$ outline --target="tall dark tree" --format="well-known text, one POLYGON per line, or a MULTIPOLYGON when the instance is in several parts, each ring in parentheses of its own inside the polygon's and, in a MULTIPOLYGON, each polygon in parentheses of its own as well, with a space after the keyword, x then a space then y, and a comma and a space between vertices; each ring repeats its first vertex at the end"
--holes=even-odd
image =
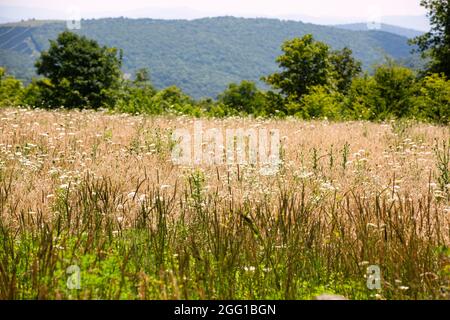
POLYGON ((448 77, 450 77, 450 0, 421 0, 421 5, 428 10, 428 15, 432 27, 430 32, 416 38, 411 42, 417 45, 420 51, 426 56, 430 56, 432 60, 429 67, 429 72, 439 73, 443 73, 448 77))
POLYGON ((44 81, 40 84, 46 87, 48 94, 45 98, 46 102, 49 106, 82 107, 98 108, 113 103, 114 92, 119 86, 121 75, 120 69, 122 60, 121 55, 116 48, 101 47, 97 42, 67 31, 60 34, 56 41, 50 41, 50 49, 42 53, 36 64, 38 74, 48 77, 49 81, 44 81))
POLYGON ((358 61, 353 57, 353 53, 351 49, 346 47, 341 50, 335 51, 331 54, 330 59, 332 65, 335 72, 334 76, 336 81, 336 85, 339 92, 344 93, 348 92, 354 78, 361 74, 362 70, 362 66, 360 61, 358 61))

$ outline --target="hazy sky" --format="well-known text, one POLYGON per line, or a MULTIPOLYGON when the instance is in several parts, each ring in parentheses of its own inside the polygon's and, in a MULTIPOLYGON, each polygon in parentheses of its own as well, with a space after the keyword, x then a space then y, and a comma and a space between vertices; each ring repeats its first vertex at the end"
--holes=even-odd
POLYGON ((173 7, 183 7, 207 13, 222 14, 271 15, 299 15, 345 17, 367 17, 373 15, 420 15, 426 13, 419 5, 420 0, 146 0, 75 0, 71 1, 49 0, 0 0, 0 5, 10 6, 36 7, 60 11, 67 10, 68 7, 77 7, 81 12, 124 12, 141 8, 152 7, 168 8, 173 7))

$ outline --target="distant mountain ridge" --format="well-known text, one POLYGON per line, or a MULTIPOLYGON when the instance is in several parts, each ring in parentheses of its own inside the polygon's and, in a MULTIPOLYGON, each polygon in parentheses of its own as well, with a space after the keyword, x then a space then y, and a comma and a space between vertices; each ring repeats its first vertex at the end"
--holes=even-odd
MULTIPOLYGON (((277 19, 251 19, 228 17, 218 17, 193 20, 165 20, 114 18, 81 21, 81 30, 73 31, 98 41, 103 45, 112 46, 123 49, 124 55, 123 66, 124 72, 132 74, 139 68, 149 68, 153 82, 159 88, 176 84, 189 94, 197 98, 205 96, 216 97, 230 82, 238 82, 244 79, 258 81, 263 76, 272 73, 278 69, 274 59, 281 53, 280 47, 285 40, 311 33, 316 39, 328 43, 334 50, 349 46, 367 70, 376 63, 383 62, 387 56, 397 59, 409 59, 411 48, 406 37, 383 31, 354 31, 293 21, 281 21, 277 19)), ((66 22, 36 20, 21 23, 0 25, 0 65, 5 66, 10 73, 24 80, 30 80, 34 73, 34 61, 41 51, 48 48, 48 40, 56 38, 58 34, 66 29, 66 22)))
MULTIPOLYGON (((248 13, 229 12, 227 13, 212 10, 200 9, 196 9, 191 7, 187 4, 180 6, 153 6, 150 4, 138 9, 132 8, 125 10, 114 10, 107 8, 101 11, 81 11, 82 18, 87 19, 95 19, 121 17, 125 17, 134 19, 139 18, 162 19, 176 20, 183 19, 191 20, 209 17, 217 17, 227 15, 246 18, 265 18, 297 21, 321 25, 335 25, 352 24, 364 22, 366 17, 356 17, 326 16, 322 15, 316 16, 295 12, 286 14, 266 14, 258 13, 258 7, 252 14, 248 13)), ((0 5, 0 11, 4 22, 16 22, 29 19, 49 20, 66 20, 69 13, 64 10, 48 9, 37 7, 6 5, 0 5)), ((389 16, 379 16, 379 21, 383 23, 404 28, 424 31, 428 31, 430 27, 428 18, 424 15, 405 15, 389 16)))
POLYGON ((387 24, 382 23, 378 25, 377 24, 363 23, 351 23, 353 24, 335 25, 335 27, 354 31, 368 31, 375 30, 387 32, 395 34, 409 38, 414 38, 423 34, 424 32, 412 29, 404 28, 387 24))

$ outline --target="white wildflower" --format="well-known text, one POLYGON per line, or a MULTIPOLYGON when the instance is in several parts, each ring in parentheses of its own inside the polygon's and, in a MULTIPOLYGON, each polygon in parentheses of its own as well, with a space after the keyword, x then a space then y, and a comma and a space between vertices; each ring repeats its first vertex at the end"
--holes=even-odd
POLYGON ((146 199, 146 195, 144 194, 143 194, 139 196, 138 201, 139 203, 143 203, 146 199))

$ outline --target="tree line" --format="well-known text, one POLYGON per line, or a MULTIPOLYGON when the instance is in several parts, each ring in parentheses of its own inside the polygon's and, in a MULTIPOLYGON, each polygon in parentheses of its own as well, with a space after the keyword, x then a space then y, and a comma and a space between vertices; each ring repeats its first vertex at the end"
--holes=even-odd
POLYGON ((215 99, 194 100, 174 86, 158 91, 151 83, 149 70, 140 69, 132 80, 124 76, 121 70, 123 54, 121 50, 101 46, 95 41, 68 31, 62 32, 56 40, 50 41, 50 48, 42 53, 36 64, 36 71, 41 77, 34 80, 27 86, 5 73, 4 69, 0 68, 0 106, 22 105, 49 108, 61 107, 72 108, 107 108, 123 112, 154 114, 182 114, 219 117, 237 115, 272 116, 294 116, 304 119, 327 118, 331 120, 383 120, 395 118, 410 118, 448 124, 450 119, 450 0, 422 0, 422 5, 428 9, 432 29, 427 33, 412 40, 429 64, 420 73, 389 60, 376 67, 372 75, 362 72, 361 63, 354 58, 350 49, 332 50, 327 44, 317 41, 310 35, 286 41, 282 46, 282 55, 276 58, 280 71, 262 78, 269 86, 270 90, 260 90, 254 82, 248 81, 232 84, 215 99))

